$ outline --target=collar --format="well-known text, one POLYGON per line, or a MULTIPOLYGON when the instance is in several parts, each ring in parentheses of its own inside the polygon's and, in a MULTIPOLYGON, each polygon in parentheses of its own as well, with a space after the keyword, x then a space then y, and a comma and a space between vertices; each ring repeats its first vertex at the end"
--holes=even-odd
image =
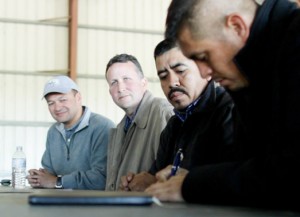
POLYGON ((65 131, 66 139, 69 139, 75 132, 77 128, 80 124, 84 116, 85 112, 86 112, 84 106, 83 108, 83 114, 80 118, 74 125, 69 128, 65 128, 65 131))
POLYGON ((174 109, 174 112, 177 117, 183 122, 185 122, 188 117, 192 114, 196 107, 199 101, 202 97, 202 96, 201 94, 198 98, 189 105, 188 106, 184 111, 179 111, 174 109))
POLYGON ((124 131, 126 134, 129 128, 137 113, 137 111, 138 111, 141 104, 141 102, 140 102, 136 110, 132 116, 130 119, 130 117, 126 115, 125 123, 124 127, 124 131))
MULTIPOLYGON (((75 130, 75 132, 76 132, 84 128, 89 125, 89 121, 91 114, 91 112, 88 107, 84 106, 83 105, 84 112, 82 116, 78 122, 74 125, 70 128, 68 129, 71 129, 78 123, 78 125, 75 130)), ((62 123, 58 123, 57 121, 56 125, 56 129, 63 135, 65 135, 65 131, 64 124, 62 123)))

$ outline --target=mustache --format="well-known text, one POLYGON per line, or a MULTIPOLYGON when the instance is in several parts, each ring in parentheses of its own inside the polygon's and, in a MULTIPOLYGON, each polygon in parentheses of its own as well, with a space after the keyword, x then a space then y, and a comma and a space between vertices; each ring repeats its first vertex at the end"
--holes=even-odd
POLYGON ((188 95, 188 93, 183 89, 178 87, 175 87, 171 88, 170 92, 168 94, 168 98, 170 99, 172 94, 175 92, 182 92, 184 94, 188 95))

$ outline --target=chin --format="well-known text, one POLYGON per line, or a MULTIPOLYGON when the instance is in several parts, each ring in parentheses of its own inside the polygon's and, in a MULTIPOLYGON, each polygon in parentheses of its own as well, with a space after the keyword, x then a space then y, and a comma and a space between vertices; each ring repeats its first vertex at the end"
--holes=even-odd
POLYGON ((235 87, 234 86, 230 81, 226 80, 222 80, 218 82, 220 86, 221 86, 227 89, 232 90, 234 89, 231 89, 235 87))
POLYGON ((177 111, 181 111, 185 110, 188 105, 184 105, 180 104, 181 105, 177 104, 172 106, 174 106, 174 107, 177 111))

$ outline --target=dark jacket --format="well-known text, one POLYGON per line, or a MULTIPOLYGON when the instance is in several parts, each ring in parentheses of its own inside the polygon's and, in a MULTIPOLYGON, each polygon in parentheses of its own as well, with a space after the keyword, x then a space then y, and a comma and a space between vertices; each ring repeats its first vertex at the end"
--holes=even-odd
POLYGON ((232 115, 233 105, 230 95, 221 87, 215 87, 214 82, 210 82, 204 91, 194 110, 190 116, 183 122, 175 115, 169 120, 166 127, 162 132, 160 139, 160 146, 157 154, 157 158, 149 172, 153 175, 160 170, 173 163, 174 156, 180 147, 183 148, 183 153, 184 157, 180 165, 183 168, 190 169, 196 166, 221 162, 231 159, 233 140, 233 134, 232 115))
POLYGON ((247 133, 241 137, 240 161, 232 163, 212 165, 208 167, 200 167, 190 172, 184 182, 182 190, 183 196, 188 202, 214 202, 282 208, 295 208, 299 206, 294 198, 298 197, 300 192, 300 181, 299 177, 300 165, 300 72, 300 10, 293 4, 286 0, 266 0, 264 4, 259 8, 251 28, 250 36, 245 47, 236 56, 235 61, 240 70, 249 80, 249 87, 235 92, 231 92, 239 116, 241 120, 241 128, 247 133))

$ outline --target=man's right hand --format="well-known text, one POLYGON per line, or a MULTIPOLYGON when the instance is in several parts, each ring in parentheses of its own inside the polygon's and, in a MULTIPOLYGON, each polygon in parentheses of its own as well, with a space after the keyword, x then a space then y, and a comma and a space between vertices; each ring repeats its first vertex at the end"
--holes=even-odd
POLYGON ((142 172, 138 174, 136 174, 129 172, 126 176, 122 176, 119 188, 119 190, 126 191, 143 191, 152 184, 156 182, 157 181, 155 177, 156 176, 154 176, 147 172, 142 172))
POLYGON ((38 169, 40 170, 35 169, 31 169, 27 172, 29 172, 29 174, 27 177, 28 183, 34 188, 55 188, 56 181, 57 177, 51 174, 46 170, 42 168, 38 169))

